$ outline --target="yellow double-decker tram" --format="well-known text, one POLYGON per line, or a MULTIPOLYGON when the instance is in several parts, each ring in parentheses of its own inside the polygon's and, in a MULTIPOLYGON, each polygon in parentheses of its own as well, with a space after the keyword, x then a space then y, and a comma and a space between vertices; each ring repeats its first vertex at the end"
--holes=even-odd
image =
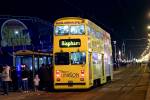
POLYGON ((92 22, 87 19, 80 18, 76 17, 64 17, 66 18, 61 18, 55 21, 54 26, 54 40, 53 45, 54 67, 54 88, 57 89, 85 89, 89 88, 93 86, 98 86, 98 85, 106 83, 108 80, 112 80, 112 68, 111 55, 112 57, 111 42, 110 35, 105 31, 92 22))

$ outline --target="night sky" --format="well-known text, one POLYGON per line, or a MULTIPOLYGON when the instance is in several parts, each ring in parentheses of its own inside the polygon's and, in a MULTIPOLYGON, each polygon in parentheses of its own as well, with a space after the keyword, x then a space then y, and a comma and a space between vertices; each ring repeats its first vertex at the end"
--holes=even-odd
POLYGON ((0 15, 4 15, 23 16, 27 16, 38 17, 48 21, 52 23, 58 18, 65 17, 65 16, 72 17, 76 16, 84 18, 87 18, 103 28, 104 29, 111 34, 112 40, 116 40, 117 42, 117 47, 121 49, 121 45, 124 40, 126 44, 126 52, 129 56, 129 51, 131 51, 134 56, 135 57, 139 56, 145 48, 147 45, 147 40, 133 40, 131 39, 136 39, 147 38, 147 26, 149 22, 150 24, 150 18, 147 17, 147 14, 150 10, 150 0, 5 0, 1 0, 0 3, 0 15))

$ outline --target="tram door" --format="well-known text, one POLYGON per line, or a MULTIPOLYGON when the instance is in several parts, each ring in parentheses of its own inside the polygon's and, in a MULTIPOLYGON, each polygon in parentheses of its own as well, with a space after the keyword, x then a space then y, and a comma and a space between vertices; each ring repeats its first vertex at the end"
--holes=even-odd
POLYGON ((101 71, 102 69, 101 74, 102 77, 101 78, 101 84, 105 83, 106 81, 106 76, 105 69, 104 58, 104 54, 101 54, 101 62, 102 64, 101 71))
POLYGON ((91 78, 93 78, 92 74, 93 76, 92 71, 92 55, 90 51, 88 54, 89 69, 89 85, 92 85, 93 81, 93 79, 91 78))

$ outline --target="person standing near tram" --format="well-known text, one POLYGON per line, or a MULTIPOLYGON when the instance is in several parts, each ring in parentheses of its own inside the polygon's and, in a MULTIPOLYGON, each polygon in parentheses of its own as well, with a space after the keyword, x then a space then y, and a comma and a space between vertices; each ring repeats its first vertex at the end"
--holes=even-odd
POLYGON ((22 88, 24 93, 28 93, 28 84, 29 72, 26 65, 22 64, 24 65, 21 65, 21 74, 22 84, 22 88))
POLYGON ((9 83, 11 81, 10 72, 10 66, 9 66, 6 64, 3 68, 2 74, 3 88, 3 93, 4 91, 3 95, 8 95, 9 83))

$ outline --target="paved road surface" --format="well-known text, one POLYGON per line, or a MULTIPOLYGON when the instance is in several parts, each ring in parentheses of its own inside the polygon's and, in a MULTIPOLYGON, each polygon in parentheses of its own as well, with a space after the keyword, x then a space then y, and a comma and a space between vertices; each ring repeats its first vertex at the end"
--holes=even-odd
POLYGON ((8 96, 0 96, 0 100, 145 100, 146 98, 150 77, 149 73, 148 73, 147 69, 146 69, 142 67, 130 67, 123 69, 122 70, 114 75, 114 79, 113 82, 105 84, 105 85, 86 91, 78 91, 72 92, 74 91, 66 92, 63 91, 59 92, 49 92, 51 93, 40 92, 39 95, 33 92, 27 94, 19 93, 12 93, 8 96))

